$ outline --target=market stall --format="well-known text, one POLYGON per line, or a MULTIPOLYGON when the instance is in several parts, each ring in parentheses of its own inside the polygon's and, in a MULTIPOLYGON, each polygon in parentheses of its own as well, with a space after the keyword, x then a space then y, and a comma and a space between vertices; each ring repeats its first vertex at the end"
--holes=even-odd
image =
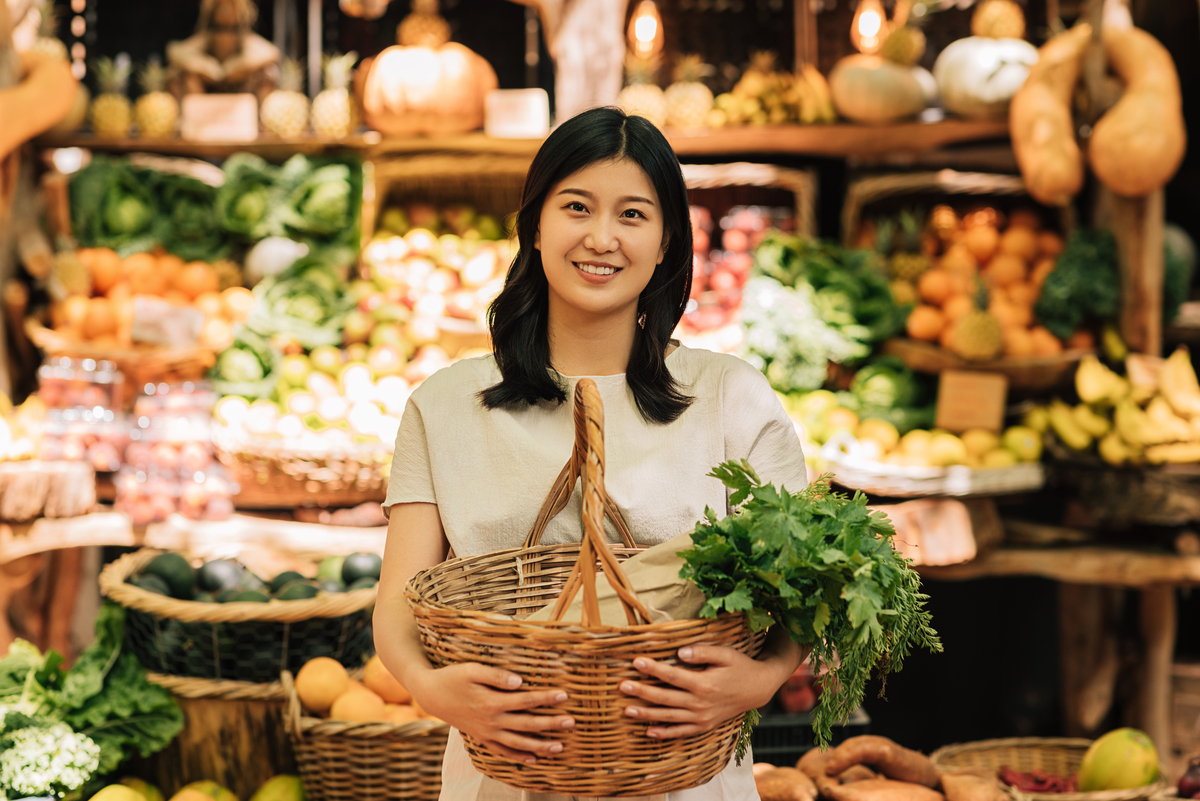
MULTIPOLYGON (((1006 796, 1111 801, 1169 797, 1199 745, 1188 666, 1176 664, 1177 588, 1200 584, 1194 524, 1200 520, 1200 386, 1189 350, 1195 244, 1165 219, 1164 190, 1184 159, 1183 97, 1173 55, 1119 3, 949 3, 863 0, 840 9, 801 2, 771 18, 787 46, 764 40, 734 59, 689 3, 527 2, 525 66, 537 68, 540 41, 553 61, 555 122, 594 105, 618 105, 657 124, 680 159, 691 212, 691 296, 674 336, 685 346, 737 355, 763 373, 794 426, 813 486, 774 506, 755 474, 727 464, 717 470, 742 514, 702 522, 669 577, 706 597, 665 623, 642 606, 641 546, 605 547, 603 516, 624 527, 603 488, 603 410, 577 389, 576 451, 543 507, 542 528, 580 482, 587 535, 577 547, 540 546, 536 529, 522 548, 448 563, 418 576, 408 592, 432 660, 526 665, 529 684, 587 693, 567 754, 533 770, 467 739, 477 770, 519 788, 588 796, 670 791, 708 780, 749 743, 763 799, 990 801, 1006 796), (863 697, 870 676, 898 668, 912 649, 940 650, 915 573, 942 582, 1032 574, 1059 582, 1062 736, 948 744, 928 757, 872 732, 863 697), (649 741, 615 755, 611 743, 646 725, 609 714, 625 661, 712 638, 756 654, 764 622, 782 622, 815 653, 764 707, 677 746, 649 741), (1116 587, 1139 590, 1140 653, 1118 655, 1116 587), (791 514, 768 555, 715 550, 712 532, 746 540, 791 514), (596 633, 610 577, 612 613, 639 629, 610 643, 596 633), (1170 529, 1172 549, 1144 550, 1138 536, 1170 529), (1120 672, 1137 673, 1131 699, 1116 692, 1120 672), (824 549, 798 569, 792 556, 820 540, 824 549), (576 591, 581 626, 559 625, 576 591), (821 604, 803 602, 811 578, 825 588, 821 604)), ((412 392, 444 366, 491 352, 487 312, 518 252, 515 221, 530 164, 550 129, 551 94, 459 42, 460 19, 433 0, 408 3, 206 1, 190 36, 159 41, 144 65, 98 46, 89 2, 25 4, 16 46, 68 62, 85 84, 68 119, 30 144, 39 215, 12 214, 17 270, 4 289, 12 397, 0 399, 0 707, 22 717, 0 717, 0 797, 139 799, 436 799, 450 727, 421 707, 375 655, 372 622, 388 524, 382 513, 397 434, 412 392), (17 750, 60 754, 71 766, 35 782, 17 750), (365 17, 397 31, 379 48, 355 25, 365 17), (92 608, 95 638, 72 635, 92 608)))

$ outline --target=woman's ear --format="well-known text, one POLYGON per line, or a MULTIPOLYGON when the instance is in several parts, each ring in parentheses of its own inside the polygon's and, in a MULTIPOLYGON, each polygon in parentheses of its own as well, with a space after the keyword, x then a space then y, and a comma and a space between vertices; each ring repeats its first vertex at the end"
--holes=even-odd
POLYGON ((664 233, 664 234, 658 258, 656 264, 660 265, 664 259, 669 246, 669 236, 664 233))
POLYGON ((535 232, 534 249, 536 250, 540 250, 540 228, 535 232))

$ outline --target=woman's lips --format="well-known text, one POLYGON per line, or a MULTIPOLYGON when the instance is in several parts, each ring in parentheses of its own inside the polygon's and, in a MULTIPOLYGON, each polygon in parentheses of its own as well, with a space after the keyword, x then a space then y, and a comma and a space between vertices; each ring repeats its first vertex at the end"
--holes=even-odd
POLYGON ((577 273, 590 283, 599 284, 604 284, 612 280, 621 272, 621 268, 610 268, 614 271, 606 275, 601 275, 584 270, 583 266, 595 267, 608 266, 591 263, 581 262, 573 262, 577 273))

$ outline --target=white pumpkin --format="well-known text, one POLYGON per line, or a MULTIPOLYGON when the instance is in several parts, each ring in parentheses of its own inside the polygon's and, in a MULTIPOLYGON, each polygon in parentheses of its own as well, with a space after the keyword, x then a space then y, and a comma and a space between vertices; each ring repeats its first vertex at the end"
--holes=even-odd
POLYGON ((998 39, 979 37, 968 37, 952 43, 941 52, 934 65, 933 74, 937 82, 943 106, 949 111, 965 117, 988 118, 1004 118, 1007 114, 1010 100, 1025 81, 1030 69, 1038 60, 1038 50, 1025 40, 1008 38, 998 39))
POLYGON ((839 114, 853 121, 869 123, 884 123, 916 115, 928 106, 927 90, 918 76, 917 68, 903 66, 875 56, 857 54, 843 58, 836 64, 829 77, 830 88, 833 100, 839 114))

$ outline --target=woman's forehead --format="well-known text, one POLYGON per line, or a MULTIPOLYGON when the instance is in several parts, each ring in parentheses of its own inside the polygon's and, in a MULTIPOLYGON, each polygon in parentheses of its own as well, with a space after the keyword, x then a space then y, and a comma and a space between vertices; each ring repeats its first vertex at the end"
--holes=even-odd
MULTIPOLYGON (((626 157, 619 157, 594 162, 565 177, 556 184, 552 191, 554 193, 574 185, 591 184, 603 189, 610 189, 623 192, 637 190, 641 193, 646 194, 653 200, 657 201, 657 194, 653 183, 644 169, 635 161, 626 157)), ((580 185, 574 188, 587 188, 580 185)))

